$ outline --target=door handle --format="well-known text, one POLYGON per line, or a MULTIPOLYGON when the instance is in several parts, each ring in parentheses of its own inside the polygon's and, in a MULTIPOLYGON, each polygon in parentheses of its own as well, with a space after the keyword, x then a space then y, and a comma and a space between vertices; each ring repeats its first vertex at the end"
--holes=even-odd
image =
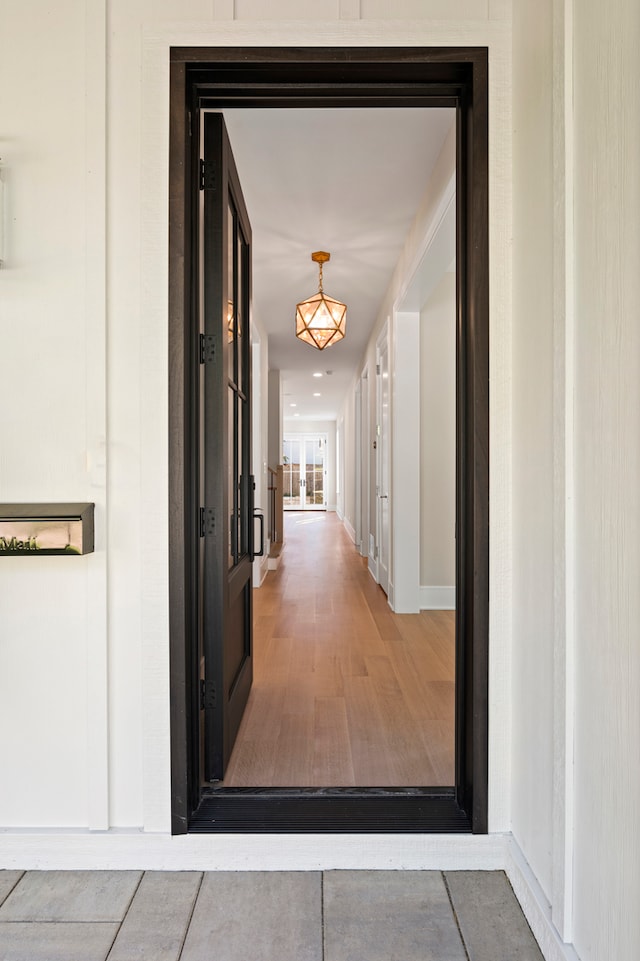
POLYGON ((252 516, 254 521, 258 520, 260 524, 260 551, 252 551, 252 558, 264 556, 264 515, 261 508, 256 508, 254 511, 252 516))

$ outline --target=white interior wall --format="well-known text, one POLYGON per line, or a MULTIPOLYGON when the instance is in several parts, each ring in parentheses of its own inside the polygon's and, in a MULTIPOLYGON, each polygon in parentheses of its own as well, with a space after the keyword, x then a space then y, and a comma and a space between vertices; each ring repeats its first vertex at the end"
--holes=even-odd
POLYGON ((440 282, 421 311, 420 322, 421 386, 420 433, 420 473, 421 477, 420 500, 421 527, 420 548, 420 584, 423 588, 448 588, 451 593, 455 588, 455 488, 456 466, 456 283, 455 272, 443 274, 440 282))
MULTIPOLYGON (((260 509, 264 517, 264 555, 254 560, 253 580, 254 586, 259 586, 266 575, 268 568, 269 538, 269 494, 270 478, 268 472, 269 450, 269 386, 268 339, 258 317, 254 315, 251 320, 252 326, 253 375, 252 388, 252 403, 253 409, 252 424, 253 436, 252 467, 255 485, 254 496, 254 506, 256 511, 260 509)), ((255 538, 259 537, 259 526, 255 523, 255 538)), ((258 549, 259 545, 257 541, 254 548, 258 549)))
MULTIPOLYGON (((450 324, 449 346, 453 348, 448 362, 439 354, 444 347, 442 317, 445 305, 433 306, 433 332, 424 340, 424 324, 418 311, 423 299, 430 300, 445 268, 449 267, 454 251, 449 245, 449 225, 455 222, 453 193, 455 181, 455 124, 452 116, 452 124, 413 221, 383 300, 356 377, 351 384, 344 406, 347 487, 345 493, 345 525, 350 532, 355 531, 355 401, 363 369, 376 370, 376 344, 386 322, 389 328, 391 368, 399 364, 403 369, 392 385, 391 435, 398 459, 390 484, 398 489, 395 501, 391 492, 394 515, 391 531, 392 568, 389 595, 394 610, 408 612, 428 607, 446 607, 455 605, 455 540, 430 555, 424 549, 424 543, 435 543, 434 534, 441 540, 440 533, 433 530, 433 524, 446 527, 453 503, 453 528, 455 517, 455 274, 450 274, 448 313, 450 324), (417 477, 448 450, 448 464, 439 480, 433 472, 419 484, 417 477), (437 505, 426 497, 425 479, 433 494, 434 484, 443 496, 452 468, 454 481, 446 504, 439 495, 437 505), (421 580, 429 556, 439 569, 430 573, 434 580, 421 580), (426 431, 437 433, 438 441, 428 452, 425 443, 426 431), (449 384, 448 403, 438 399, 438 391, 449 384), (443 428, 446 421, 452 431, 445 441, 443 428), (421 416, 413 420, 410 412, 419 406, 421 416), (417 530, 414 521, 419 512, 421 519, 417 530), (399 404, 407 409, 394 410, 399 404)), ((361 472, 369 484, 370 518, 364 541, 369 547, 369 567, 376 572, 377 526, 376 470, 375 451, 370 443, 370 472, 361 472)), ((376 374, 361 385, 368 393, 370 439, 376 437, 376 374)))
POLYGON ((282 410, 282 388, 279 370, 269 370, 268 375, 268 466, 275 471, 282 462, 282 427, 283 423, 282 410))
MULTIPOLYGON (((357 384, 366 367, 370 374, 362 389, 368 389, 369 429, 370 437, 374 439, 376 423, 376 344, 385 323, 390 323, 396 305, 400 302, 424 254, 425 240, 430 235, 443 196, 455 173, 455 122, 451 128, 446 138, 429 182, 425 186, 425 190, 388 287, 385 293, 357 374, 350 387, 342 414, 346 414, 355 400, 357 384)), ((371 444, 370 469, 368 473, 370 513, 369 530, 375 537, 376 525, 376 477, 375 452, 371 444)), ((345 515, 346 520, 354 526, 355 494, 350 494, 345 515)))
POLYGON ((356 415, 355 410, 356 398, 354 390, 349 390, 341 412, 342 446, 343 457, 342 468, 342 492, 341 512, 343 516, 343 521, 350 536, 355 541, 355 513, 356 509, 355 486, 356 469, 355 465, 357 445, 356 438, 356 415))

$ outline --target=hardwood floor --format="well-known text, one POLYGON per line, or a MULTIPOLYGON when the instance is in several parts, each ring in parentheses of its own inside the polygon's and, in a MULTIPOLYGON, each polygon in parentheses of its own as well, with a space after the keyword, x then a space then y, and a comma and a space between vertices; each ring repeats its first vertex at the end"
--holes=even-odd
POLYGON ((278 570, 269 573, 262 587, 254 592, 254 684, 223 785, 231 787, 434 786, 454 784, 454 612, 422 612, 417 615, 394 615, 383 592, 368 573, 366 560, 358 555, 334 512, 286 514, 285 545, 278 570))

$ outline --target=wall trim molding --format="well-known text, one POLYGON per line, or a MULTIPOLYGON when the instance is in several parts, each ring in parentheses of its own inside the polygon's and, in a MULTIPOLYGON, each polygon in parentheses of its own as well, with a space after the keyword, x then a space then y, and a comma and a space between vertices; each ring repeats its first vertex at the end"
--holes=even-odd
POLYGON ((351 523, 347 518, 343 518, 343 525, 348 536, 354 545, 356 544, 356 533, 355 529, 351 523))
POLYGON ((434 586, 420 585, 420 610, 455 610, 455 586, 434 586))
POLYGON ((563 942, 559 933, 553 922, 551 914, 551 906, 539 882, 524 855, 514 836, 508 836, 505 851, 506 857, 505 870, 520 905, 546 961, 581 961, 572 944, 563 942))
POLYGON ((262 585, 270 568, 269 564, 270 556, 270 539, 266 537, 264 548, 265 552, 263 557, 258 558, 254 561, 252 574, 253 586, 254 589, 259 589, 262 585))

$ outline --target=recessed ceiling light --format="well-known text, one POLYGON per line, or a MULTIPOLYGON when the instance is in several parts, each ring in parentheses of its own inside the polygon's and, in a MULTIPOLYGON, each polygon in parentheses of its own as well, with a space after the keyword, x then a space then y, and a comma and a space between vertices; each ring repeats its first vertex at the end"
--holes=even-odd
POLYGON ((314 377, 318 378, 323 376, 324 375, 320 372, 314 372, 313 375, 314 377))
POLYGON ((317 392, 312 395, 315 397, 320 397, 321 395, 321 393, 317 392))
POLYGON ((296 412, 294 415, 294 417, 298 417, 300 416, 299 413, 296 412))
POLYGON ((289 407, 295 407, 298 405, 295 403, 290 403, 289 407))

